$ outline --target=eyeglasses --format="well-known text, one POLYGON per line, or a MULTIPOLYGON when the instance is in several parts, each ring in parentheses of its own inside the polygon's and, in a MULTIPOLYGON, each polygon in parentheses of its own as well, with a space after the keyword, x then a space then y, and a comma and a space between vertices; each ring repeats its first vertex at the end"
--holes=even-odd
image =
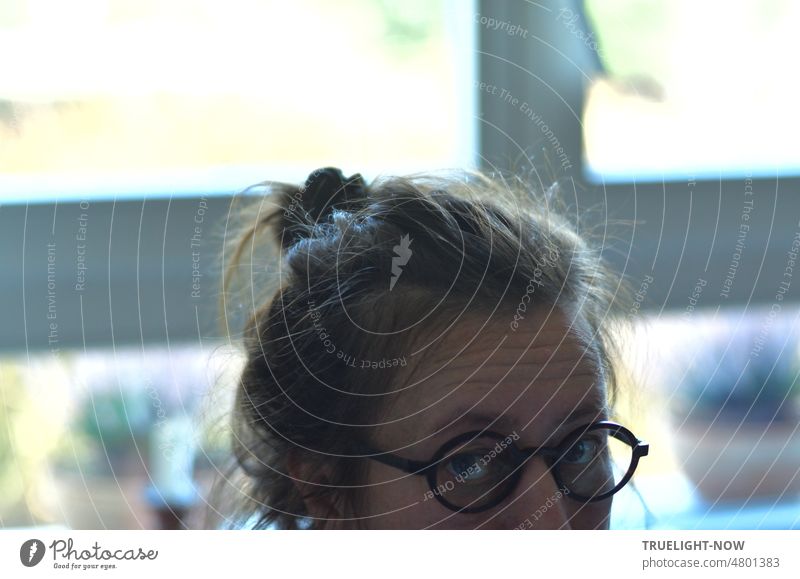
POLYGON ((493 508, 511 495, 522 477, 522 467, 531 457, 542 456, 559 488, 565 495, 581 502, 594 502, 607 499, 626 485, 632 477, 640 458, 648 455, 649 445, 638 438, 625 427, 610 421, 600 421, 585 425, 572 431, 555 447, 519 448, 515 443, 519 436, 480 431, 467 432, 448 441, 438 450, 430 461, 416 461, 366 448, 364 453, 373 454, 370 458, 414 475, 426 476, 433 496, 447 508, 463 513, 477 513, 493 508))

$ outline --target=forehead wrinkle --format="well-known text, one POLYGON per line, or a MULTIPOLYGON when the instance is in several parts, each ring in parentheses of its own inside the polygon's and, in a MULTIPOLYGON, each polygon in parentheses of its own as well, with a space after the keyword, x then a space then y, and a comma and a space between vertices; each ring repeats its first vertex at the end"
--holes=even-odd
MULTIPOLYGON (((566 435, 562 432, 568 423, 576 421, 579 417, 592 415, 592 421, 603 416, 608 416, 609 411, 602 387, 593 380, 578 401, 571 404, 558 414, 558 422, 539 419, 540 414, 549 408, 553 411, 546 415, 551 417, 558 409, 558 404, 553 407, 549 406, 552 402, 554 396, 563 390, 557 389, 550 398, 542 403, 535 415, 525 422, 523 417, 526 413, 518 412, 520 398, 527 392, 527 388, 509 404, 492 411, 486 407, 478 408, 478 404, 460 406, 450 413, 450 417, 443 420, 432 419, 425 424, 433 423, 432 435, 416 441, 407 446, 425 445, 429 440, 440 441, 448 433, 460 426, 462 430, 473 429, 472 424, 482 430, 497 430, 502 433, 525 432, 534 420, 545 427, 521 446, 539 446, 551 443, 556 434, 566 435)), ((406 428, 406 435, 416 430, 406 428)), ((589 377, 596 378, 595 373, 589 377)), ((571 391, 576 389, 570 386, 571 391)))
MULTIPOLYGON (((513 368, 503 376, 492 378, 481 376, 475 376, 471 378, 466 378, 455 372, 443 371, 430 380, 430 390, 439 390, 450 387, 456 388, 467 387, 497 387, 506 389, 522 383, 527 386, 534 386, 538 385, 545 386, 554 383, 586 377, 599 378, 598 372, 593 368, 572 364, 552 367, 543 367, 535 366, 536 372, 519 366, 513 368)), ((499 369, 506 369, 506 366, 500 366, 499 369)))
MULTIPOLYGON (((496 350, 493 355, 483 361, 478 371, 471 371, 469 383, 489 383, 493 381, 497 383, 513 379, 522 374, 531 374, 534 380, 538 380, 566 375, 568 377, 583 374, 598 374, 593 358, 585 356, 586 351, 582 351, 578 357, 569 347, 556 350, 563 355, 546 358, 541 356, 532 357, 525 355, 530 351, 522 348, 508 347, 506 351, 496 350), (504 372, 498 379, 488 379, 486 373, 504 372), (518 355, 518 351, 523 351, 522 355, 518 355), (500 356, 494 356, 500 352, 500 356)), ((462 382, 465 378, 460 374, 465 370, 474 370, 477 361, 471 356, 462 356, 455 362, 435 371, 428 378, 436 382, 462 382)), ((548 352, 554 351, 549 347, 541 347, 548 352)))
MULTIPOLYGON (((493 355, 505 344, 504 350, 523 350, 523 354, 517 357, 514 366, 528 351, 540 353, 545 363, 549 360, 566 344, 568 350, 573 343, 588 350, 592 349, 583 342, 569 313, 561 308, 551 308, 545 314, 544 310, 538 309, 531 310, 531 319, 541 319, 533 337, 523 347, 506 344, 509 334, 505 325, 498 324, 496 320, 471 317, 465 317, 458 323, 452 324, 438 344, 429 347, 428 352, 417 352, 419 357, 414 367, 407 370, 406 377, 409 383, 408 388, 419 385, 436 374, 439 369, 425 370, 431 366, 439 366, 444 361, 446 367, 475 352, 476 347, 480 348, 478 352, 492 348, 476 346, 476 340, 496 335, 500 342, 494 346, 493 355), (448 352, 449 340, 453 340, 453 332, 466 332, 478 325, 478 330, 463 346, 455 345, 456 353, 448 353, 442 358, 436 358, 444 345, 444 351, 448 352), (549 334, 556 334, 558 340, 557 344, 553 344, 549 334), (542 344, 543 336, 546 343, 542 344)), ((590 357, 598 364, 596 353, 592 350, 590 357)), ((564 358, 574 358, 569 351, 564 358)), ((470 367, 474 366, 474 362, 466 364, 470 367)), ((585 358, 582 352, 579 361, 585 358)))
MULTIPOLYGON (((576 408, 581 406, 590 404, 599 410, 598 415, 609 416, 610 410, 608 403, 605 384, 601 381, 594 381, 581 398, 574 406, 576 408), (589 402, 586 404, 587 396, 589 402)), ((536 413, 522 428, 523 431, 528 428, 540 415, 552 400, 558 391, 555 391, 536 413)), ((562 421, 556 429, 563 427, 566 421, 562 421)))
POLYGON ((570 343, 558 347, 548 344, 539 344, 517 345, 503 341, 502 348, 497 347, 486 356, 484 355, 488 347, 477 350, 473 349, 449 358, 445 364, 429 373, 428 378, 434 377, 445 371, 457 371, 474 368, 477 361, 483 359, 482 371, 508 367, 512 371, 522 367, 527 368, 552 369, 568 365, 577 366, 590 364, 594 362, 594 356, 590 355, 588 364, 585 354, 589 349, 570 343))
POLYGON ((446 352, 441 353, 441 348, 437 348, 428 357, 427 363, 432 366, 448 366, 458 368, 463 364, 472 366, 474 361, 464 361, 464 358, 480 357, 482 352, 491 351, 491 356, 505 356, 518 362, 524 358, 532 358, 530 362, 544 364, 557 361, 576 359, 574 350, 581 350, 580 361, 585 358, 584 354, 589 351, 591 360, 596 363, 596 353, 592 344, 587 343, 582 337, 572 321, 568 327, 558 324, 558 317, 553 318, 548 315, 547 320, 537 328, 535 334, 526 342, 509 341, 510 334, 506 331, 500 332, 493 326, 488 326, 489 330, 475 336, 454 354, 448 350, 446 341, 443 345, 446 352), (488 346, 476 341, 477 337, 490 338, 496 333, 503 348, 488 346), (551 319, 555 324, 555 328, 546 321, 551 319))
MULTIPOLYGON (((594 380, 585 384, 575 381, 568 385, 566 379, 560 380, 548 380, 548 385, 558 384, 567 388, 571 391, 585 392, 581 398, 581 402, 589 396, 588 400, 593 403, 599 406, 603 406, 603 398, 602 394, 598 392, 597 382, 594 380)), ((451 414, 458 414, 458 418, 461 418, 472 411, 478 410, 485 413, 485 404, 482 410, 478 404, 469 404, 467 403, 459 407, 459 409, 451 414)), ((520 406, 515 400, 496 415, 507 415, 515 408, 520 406)), ((571 378, 596 378, 596 374, 584 374, 572 376, 571 378)), ((547 407, 552 398, 545 401, 542 405, 543 409, 547 407)), ((563 391, 562 387, 555 390, 556 393, 563 391)), ((529 383, 527 387, 535 386, 535 383, 529 383)), ((489 403, 494 404, 494 399, 489 403)), ((483 397, 481 401, 487 399, 483 397)))
MULTIPOLYGON (((427 352, 416 352, 427 364, 436 365, 442 362, 449 361, 466 351, 474 344, 475 340, 493 338, 502 343, 510 336, 505 323, 501 324, 495 316, 496 306, 489 316, 485 318, 476 314, 472 315, 469 314, 452 323, 441 333, 438 342, 428 344, 427 352), (463 340, 464 344, 458 344, 462 340, 457 340, 454 349, 458 349, 455 355, 445 354, 443 358, 437 358, 437 354, 441 353, 442 346, 451 346, 450 342, 454 339, 454 333, 457 337, 460 332, 466 333, 468 337, 463 340)), ((553 330, 545 327, 546 323, 542 323, 536 332, 536 336, 553 330)), ((545 321, 550 319, 549 313, 545 321)))
MULTIPOLYGON (((462 380, 460 384, 450 392, 446 393, 438 399, 433 401, 428 404, 423 403, 421 408, 416 409, 402 419, 409 419, 422 414, 432 406, 446 399, 458 391, 461 386, 470 378, 468 376, 467 379, 462 380)), ((401 412, 404 406, 408 406, 408 402, 404 403, 413 399, 408 393, 408 391, 404 388, 399 397, 399 400, 395 400, 393 404, 384 406, 383 416, 386 417, 390 412, 390 407, 396 410, 399 406, 401 412)), ((481 364, 472 373, 473 376, 479 371, 482 366, 481 364)), ((497 350, 502 344, 502 342, 496 346, 497 350)), ((396 417, 390 422, 395 422, 398 420, 396 417)), ((421 382, 425 382, 424 378, 421 382)), ((419 401, 419 397, 415 400, 419 401)), ((412 370, 412 375, 415 373, 412 370)))
MULTIPOLYGON (((565 386, 571 391, 577 390, 579 391, 586 390, 578 403, 579 406, 587 396, 591 395, 589 399, 599 407, 605 407, 603 391, 597 392, 597 374, 592 372, 573 375, 553 380, 551 379, 545 380, 548 386, 557 384, 558 386, 547 400, 542 403, 534 418, 538 417, 540 413, 551 405, 554 397, 563 392, 565 386), (592 378, 591 383, 584 385, 574 384, 577 378, 592 378)), ((420 418, 421 424, 411 425, 403 424, 402 429, 407 433, 416 432, 422 429, 431 434, 413 443, 422 442, 429 438, 433 438, 440 434, 443 429, 449 428, 463 419, 465 413, 477 409, 485 414, 486 410, 480 410, 481 404, 493 394, 498 392, 497 383, 487 382, 486 385, 491 387, 485 392, 475 392, 476 401, 467 407, 465 411, 460 411, 457 417, 453 411, 446 412, 449 416, 444 426, 431 429, 427 425, 440 423, 443 411, 435 412, 433 417, 426 419, 420 418)), ((497 412, 494 413, 498 419, 504 416, 512 416, 516 407, 520 404, 520 400, 535 387, 536 380, 531 379, 515 398, 497 412)), ((422 402, 426 409, 440 409, 449 395, 457 390, 436 398, 425 405, 429 401, 422 402)), ((469 390, 475 385, 471 382, 462 386, 469 390)), ((521 427, 524 431, 530 424, 533 418, 521 427)), ((495 399, 491 399, 491 405, 496 404, 495 399)))
MULTIPOLYGON (((567 376, 563 377, 562 384, 568 379, 578 376, 574 372, 578 365, 582 363, 586 358, 585 354, 590 348, 580 347, 585 345, 581 343, 580 338, 576 336, 574 331, 571 330, 572 324, 565 330, 564 324, 560 323, 558 317, 553 318, 548 314, 547 319, 538 330, 528 343, 523 346, 514 346, 514 343, 508 345, 507 349, 511 352, 523 351, 521 355, 515 358, 511 357, 514 362, 508 370, 508 364, 501 365, 506 371, 500 381, 504 380, 514 369, 519 367, 520 361, 527 352, 536 352, 538 351, 551 356, 562 349, 569 355, 564 357, 573 360, 577 359, 568 372, 567 376), (543 334, 547 337, 551 334, 556 334, 559 340, 558 347, 553 344, 540 344, 541 338, 536 339, 543 334), (547 320, 551 320, 552 318, 557 327, 551 329, 547 327, 547 320), (578 345, 577 352, 569 350, 576 345, 578 345), (565 340, 570 340, 565 343, 565 340), (563 348, 565 344, 567 347, 563 348)), ((456 380, 459 384, 448 392, 446 392, 435 400, 426 401, 422 403, 422 407, 411 411, 408 415, 403 417, 405 419, 411 419, 415 416, 424 415, 425 411, 436 405, 443 402, 458 391, 461 387, 469 381, 471 376, 475 376, 488 361, 484 360, 472 372, 470 376, 456 380)), ((530 381, 512 403, 512 405, 518 401, 530 388, 537 378, 541 381, 542 368, 533 376, 530 381)), ((396 411, 399 408, 407 407, 412 400, 416 399, 416 402, 420 402, 419 397, 413 397, 404 399, 401 395, 399 399, 393 405, 396 411)), ((489 380, 487 384, 491 386, 488 392, 482 396, 478 403, 487 397, 496 390, 497 382, 489 380)), ((507 332, 502 335, 499 343, 494 346, 493 354, 496 353, 505 342, 509 336, 507 332)), ((477 363, 470 364, 453 366, 450 369, 456 368, 460 370, 464 368, 473 369, 477 363)), ((412 372, 413 375, 422 368, 419 367, 428 365, 427 363, 418 365, 412 372)), ((595 371, 586 373, 596 379, 599 372, 595 371)), ((493 330, 501 326, 490 326, 492 330, 492 334, 502 334, 493 330)), ((440 381, 442 375, 438 372, 434 371, 428 378, 439 374, 440 381)), ((416 442, 421 442, 433 435, 429 434, 416 442)), ((458 360, 458 355, 452 355, 449 360, 458 360)), ((469 343, 472 343, 479 336, 473 336, 469 343)), ((420 382, 427 381, 424 377, 420 382)), ((533 362, 526 361, 526 365, 533 362)), ((552 380, 547 375, 548 381, 552 380)), ((562 389, 559 387, 556 393, 562 389)), ((462 361, 465 356, 461 355, 462 361)), ((524 334, 520 334, 517 336, 524 336, 524 334)), ((466 350, 465 346, 461 351, 466 350)), ((391 422, 398 422, 396 419, 391 422)), ((467 326, 466 330, 469 330, 469 326, 467 326)), ((449 371, 446 375, 450 375, 449 371)), ((483 327, 486 327, 485 322, 483 327)))
MULTIPOLYGON (((511 344, 494 351, 488 359, 505 357, 511 359, 528 364, 535 364, 544 365, 554 362, 562 362, 568 360, 575 360, 574 352, 569 351, 569 347, 556 348, 550 345, 537 345, 526 348, 511 344)), ((464 366, 471 366, 475 364, 472 358, 480 357, 483 350, 472 350, 463 352, 459 356, 445 360, 433 360, 434 363, 447 362, 443 367, 458 369, 464 366)), ((498 359, 494 362, 500 363, 498 359)))
MULTIPOLYGON (((485 358, 481 366, 483 370, 517 369, 522 370, 529 370, 534 368, 549 369, 567 367, 591 369, 595 369, 594 359, 585 357, 585 353, 566 352, 560 356, 543 359, 508 353, 501 356, 493 356, 485 358)), ((463 357, 457 362, 441 367, 431 377, 443 372, 456 372, 470 369, 475 367, 477 362, 481 357, 463 357)))
MULTIPOLYGON (((554 396, 568 388, 571 391, 585 391, 583 397, 591 393, 593 398, 598 402, 603 403, 602 386, 598 389, 602 392, 597 392, 598 388, 597 373, 591 373, 582 373, 556 379, 534 380, 527 383, 519 395, 507 405, 501 414, 505 413, 519 404, 519 400, 533 388, 540 384, 543 387, 557 386, 549 399, 542 404, 542 408, 548 407, 554 396), (588 378, 592 380, 584 384, 583 378, 588 378)), ((494 387, 481 397, 479 392, 475 392, 475 397, 480 397, 475 403, 467 403, 461 406, 461 414, 468 411, 479 409, 482 402, 489 400, 488 404, 495 404, 496 398, 491 398, 491 394, 499 392, 496 388, 497 384, 493 382, 477 383, 470 382, 466 387, 471 391, 473 387, 485 385, 494 387)), ((458 420, 462 415, 458 415, 454 420, 458 420)), ((450 412, 451 415, 457 412, 450 412)))
MULTIPOLYGON (((457 393, 462 387, 480 383, 491 387, 480 400, 486 399, 500 384, 509 385, 516 377, 509 380, 509 376, 527 371, 527 366, 534 366, 529 370, 532 374, 521 395, 528 391, 535 382, 547 381, 547 383, 576 378, 585 375, 597 378, 598 373, 594 367, 587 368, 585 352, 581 352, 579 359, 575 361, 575 353, 563 348, 566 353, 563 359, 541 365, 533 361, 520 362, 528 348, 507 348, 511 351, 524 351, 522 356, 508 356, 515 362, 511 364, 504 364, 495 360, 487 366, 491 357, 479 364, 466 362, 433 372, 423 382, 434 381, 429 390, 441 390, 449 385, 452 389, 441 393, 439 397, 425 396, 424 392, 416 401, 427 398, 422 404, 422 408, 413 411, 403 418, 409 418, 422 413, 457 393), (498 379, 487 379, 479 373, 496 370, 504 372, 498 379), (472 371, 467 375, 460 374, 462 370, 472 371)), ((401 412, 404 405, 402 399, 395 402, 395 409, 400 406, 401 412)), ((502 343, 495 346, 494 354, 500 350, 502 343)), ((553 347, 541 346, 549 351, 553 351, 553 347)))
MULTIPOLYGON (((491 424, 498 423, 513 426, 520 430, 525 430, 528 424, 519 428, 522 423, 514 413, 507 411, 514 406, 512 405, 501 412, 474 411, 474 407, 460 406, 455 413, 459 413, 459 418, 446 424, 440 424, 436 431, 441 434, 457 424, 485 422, 487 429, 491 424)), ((595 417, 607 413, 608 408, 601 396, 596 394, 588 395, 588 391, 578 403, 562 412, 559 418, 560 422, 552 430, 557 431, 570 421, 575 420, 580 417, 589 416, 595 417)))

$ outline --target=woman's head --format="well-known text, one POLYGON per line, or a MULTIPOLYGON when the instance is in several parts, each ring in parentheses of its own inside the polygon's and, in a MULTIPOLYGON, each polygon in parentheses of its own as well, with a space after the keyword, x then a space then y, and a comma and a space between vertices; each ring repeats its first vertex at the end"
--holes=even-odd
POLYGON ((614 342, 609 323, 619 282, 560 209, 556 199, 474 173, 379 179, 368 187, 359 174, 347 179, 335 168, 312 172, 303 188, 272 183, 270 194, 251 207, 253 224, 238 238, 228 269, 230 281, 244 254, 259 250, 260 233, 268 230, 282 249, 276 293, 263 303, 254 303, 244 333, 246 363, 237 393, 233 424, 236 456, 247 478, 246 492, 262 526, 298 527, 304 519, 316 528, 511 528, 520 527, 607 527, 610 500, 580 501, 568 497, 576 487, 565 468, 549 468, 563 459, 520 453, 525 447, 559 447, 575 459, 592 444, 563 442, 578 428, 608 418, 614 390, 614 342), (505 476, 484 488, 487 473, 505 476), (451 449, 436 453, 460 435, 451 449), (407 465, 428 466, 422 473, 407 465))

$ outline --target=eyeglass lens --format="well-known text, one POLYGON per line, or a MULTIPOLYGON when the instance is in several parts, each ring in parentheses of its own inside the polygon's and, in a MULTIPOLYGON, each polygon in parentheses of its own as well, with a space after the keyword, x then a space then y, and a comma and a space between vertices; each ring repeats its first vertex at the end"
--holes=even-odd
MULTIPOLYGON (((496 438, 487 436, 475 439, 448 452, 438 465, 435 472, 436 492, 447 502, 459 508, 475 509, 495 502, 514 485, 516 478, 514 471, 517 466, 514 454, 508 445, 504 445, 496 438)), ((615 490, 619 486, 630 469, 633 459, 633 448, 629 443, 614 436, 613 428, 596 428, 587 431, 568 446, 560 457, 548 462, 556 478, 565 488, 567 494, 571 493, 584 500, 615 490)))

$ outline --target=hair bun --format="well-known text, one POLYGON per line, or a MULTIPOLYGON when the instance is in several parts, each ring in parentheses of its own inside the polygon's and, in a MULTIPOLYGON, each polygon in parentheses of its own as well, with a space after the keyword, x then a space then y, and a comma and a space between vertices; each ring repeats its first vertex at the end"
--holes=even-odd
POLYGON ((303 207, 314 222, 320 221, 337 206, 347 206, 366 197, 366 186, 361 175, 357 173, 346 179, 339 168, 328 167, 315 170, 310 174, 305 183, 302 200, 303 207))
POLYGON ((362 176, 358 173, 346 178, 340 169, 333 167, 324 167, 311 172, 302 188, 296 189, 285 197, 283 217, 281 224, 282 232, 278 232, 283 249, 286 249, 301 239, 309 236, 312 226, 327 219, 332 213, 334 208, 353 209, 367 197, 367 186, 362 176))

